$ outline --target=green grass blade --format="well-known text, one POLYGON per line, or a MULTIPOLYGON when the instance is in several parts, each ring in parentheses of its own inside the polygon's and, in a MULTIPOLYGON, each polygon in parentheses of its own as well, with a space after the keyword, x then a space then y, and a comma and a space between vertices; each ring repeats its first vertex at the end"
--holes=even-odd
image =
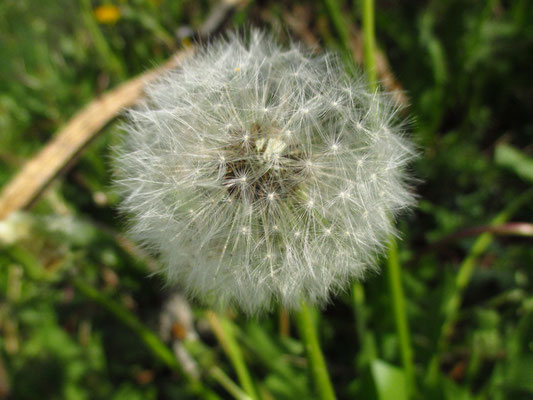
POLYGON ((389 280, 389 287, 391 294, 391 299, 399 342, 403 365, 405 372, 408 388, 408 392, 411 393, 415 390, 415 373, 409 326, 408 321, 405 304, 405 299, 403 291, 401 272, 401 268, 398 257, 398 248, 396 240, 393 237, 389 245, 387 264, 387 269, 389 280))
POLYGON ((250 374, 247 367, 241 350, 236 340, 231 322, 224 318, 220 318, 214 311, 208 311, 207 317, 212 328, 218 340, 231 363, 244 390, 252 399, 258 399, 258 396, 250 374))

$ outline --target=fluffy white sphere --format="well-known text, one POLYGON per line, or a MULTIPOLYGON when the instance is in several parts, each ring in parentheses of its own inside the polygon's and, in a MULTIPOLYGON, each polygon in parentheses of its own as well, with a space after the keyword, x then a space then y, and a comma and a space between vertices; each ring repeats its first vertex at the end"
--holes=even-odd
POLYGON ((412 146, 402 135, 402 123, 397 117, 397 108, 385 95, 367 92, 364 83, 349 76, 337 58, 331 55, 312 56, 296 45, 284 49, 258 31, 245 40, 236 35, 208 46, 148 88, 146 101, 128 114, 124 140, 116 155, 116 184, 123 197, 122 208, 132 219, 131 231, 133 236, 160 254, 170 282, 178 282, 193 296, 209 304, 237 306, 249 313, 267 309, 276 301, 289 308, 298 307, 300 299, 320 305, 327 301, 331 292, 347 287, 351 280, 362 278, 366 271, 374 267, 376 256, 394 230, 393 217, 413 200, 406 181, 405 165, 413 156, 412 146))

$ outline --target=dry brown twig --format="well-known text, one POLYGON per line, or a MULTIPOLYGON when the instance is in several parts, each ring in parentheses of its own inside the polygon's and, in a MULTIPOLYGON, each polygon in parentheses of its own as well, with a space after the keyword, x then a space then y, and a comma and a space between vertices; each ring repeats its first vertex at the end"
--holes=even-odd
POLYGON ((3 189, 0 195, 0 220, 5 218, 13 212, 30 206, 57 175, 77 156, 105 125, 119 114, 124 108, 132 105, 141 97, 144 86, 164 71, 177 66, 182 59, 191 53, 191 49, 179 52, 164 65, 150 70, 110 91, 90 103, 74 116, 37 155, 33 157, 3 189))

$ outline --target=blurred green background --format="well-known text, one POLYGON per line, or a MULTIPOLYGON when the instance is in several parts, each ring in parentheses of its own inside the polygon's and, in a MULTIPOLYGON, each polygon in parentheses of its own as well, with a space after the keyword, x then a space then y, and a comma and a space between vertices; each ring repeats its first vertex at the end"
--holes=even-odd
MULTIPOLYGON (((416 383, 409 395, 386 272, 368 278, 356 305, 351 293, 342 294, 316 316, 324 353, 338 399, 533 399, 533 258, 532 233, 533 133, 533 2, 526 0, 452 0, 403 2, 380 0, 375 3, 377 44, 408 99, 412 136, 422 153, 412 169, 418 179, 419 208, 399 221, 402 238, 398 245, 414 359, 416 383), (514 222, 488 233, 487 224, 514 222), (450 318, 449 306, 455 302, 458 308, 450 318)), ((124 222, 116 213, 117 198, 110 189, 110 148, 116 141, 120 123, 114 121, 90 144, 73 167, 52 185, 30 212, 0 223, 0 399, 199 399, 187 381, 147 343, 148 331, 157 335, 167 351, 198 372, 203 383, 222 398, 235 398, 213 375, 214 366, 237 382, 234 370, 217 338, 202 306, 188 304, 158 276, 150 276, 157 262, 124 237, 124 222)), ((217 1, 141 0, 1 0, 0 5, 0 188, 85 104, 123 81, 159 64, 187 42, 187 32, 196 31, 217 6, 217 1)), ((226 317, 261 399, 317 399, 309 375, 305 353, 292 317, 275 312, 251 320, 234 313, 226 317)), ((276 32, 282 42, 291 38, 344 54, 346 61, 358 60, 361 6, 357 0, 292 1, 241 1, 225 27, 230 30, 256 26, 276 32)))

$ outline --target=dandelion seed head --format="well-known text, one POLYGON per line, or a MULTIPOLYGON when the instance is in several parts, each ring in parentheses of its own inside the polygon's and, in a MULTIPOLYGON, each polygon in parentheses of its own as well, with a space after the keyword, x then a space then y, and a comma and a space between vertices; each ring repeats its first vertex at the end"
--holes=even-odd
POLYGON ((414 153, 394 104, 388 95, 367 92, 365 82, 349 76, 336 56, 328 54, 319 56, 308 54, 295 44, 285 48, 260 32, 253 31, 247 39, 235 35, 206 46, 195 55, 148 87, 146 101, 128 112, 123 141, 115 155, 116 185, 123 199, 122 209, 131 219, 131 235, 160 255, 169 282, 178 282, 192 296, 212 305, 236 306, 250 314, 269 309, 277 302, 288 308, 297 308, 301 299, 322 306, 333 293, 347 288, 351 280, 364 278, 366 272, 375 268, 375 259, 394 230, 394 216, 414 202, 405 168, 414 153))

